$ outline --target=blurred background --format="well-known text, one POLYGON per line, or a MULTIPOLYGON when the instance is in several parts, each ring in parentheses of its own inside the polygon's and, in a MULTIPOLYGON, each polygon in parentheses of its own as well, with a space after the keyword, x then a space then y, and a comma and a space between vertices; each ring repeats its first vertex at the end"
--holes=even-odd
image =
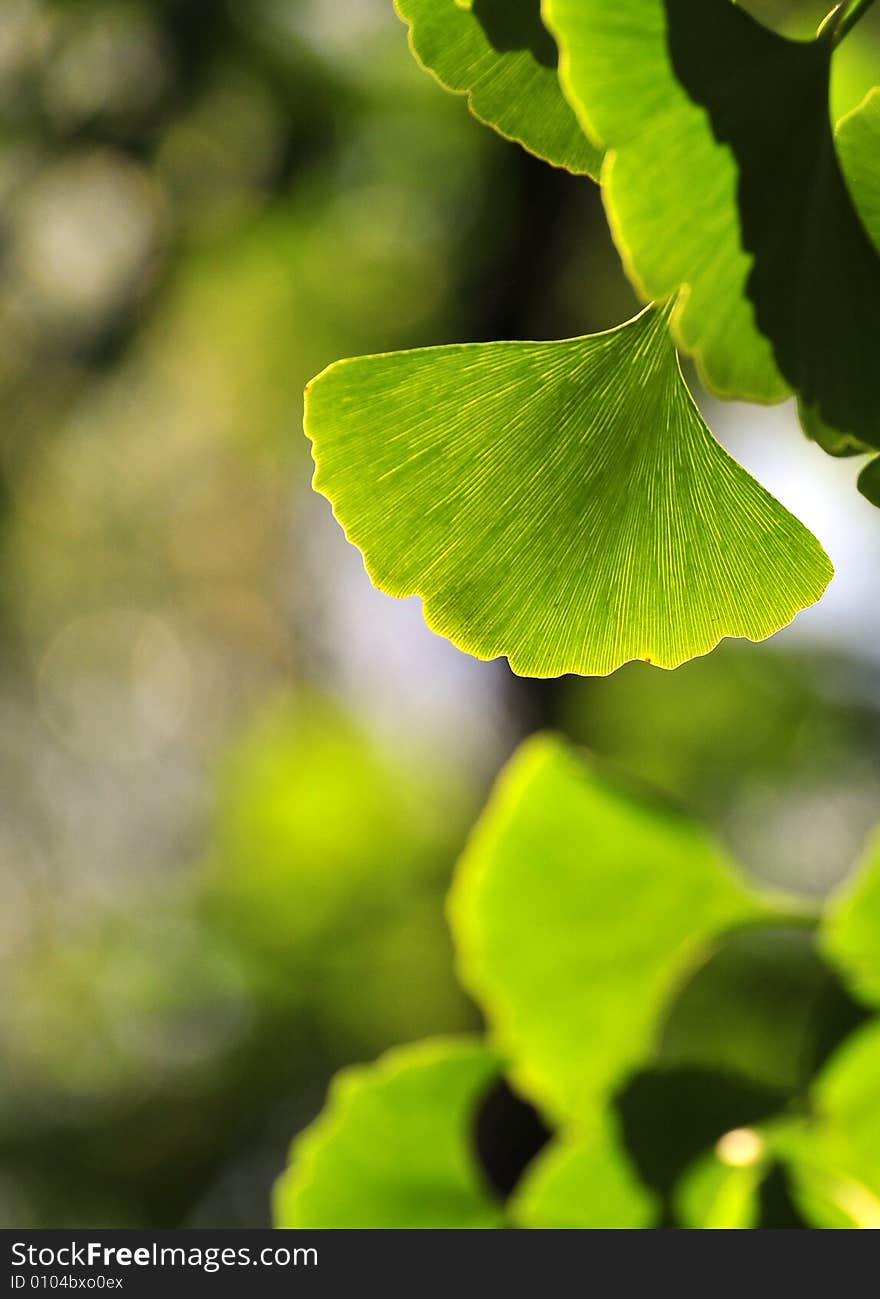
MULTIPOLYGON (((824 602, 762 648, 733 644, 672 674, 633 664, 606 681, 528 682, 463 655, 424 629, 417 601, 395 602, 374 591, 323 500, 313 495, 300 409, 304 381, 340 355, 460 340, 566 336, 616 324, 635 307, 607 235, 596 187, 547 168, 484 129, 416 67, 388 0, 1 0, 0 15, 0 1222, 4 1226, 257 1226, 269 1222, 269 1192, 293 1133, 317 1112, 332 1072, 400 1041, 477 1024, 456 986, 442 906, 454 859, 499 767, 525 733, 551 724, 705 816, 757 876, 819 896, 849 871, 880 811, 880 516, 855 493, 853 463, 832 461, 803 439, 791 410, 704 405, 718 436, 823 540, 839 572, 824 602)), ((804 1048, 801 1012, 817 978, 811 955, 785 934, 726 953, 723 977, 780 1009, 753 1063, 780 1087, 795 1086, 804 1048)), ((873 13, 843 47, 835 85, 835 111, 853 106, 876 78, 880 31, 873 13)), ((825 5, 754 2, 747 7, 782 30, 808 35, 825 5)), ((711 995, 693 997, 672 1026, 685 1046, 718 1021, 711 995)))

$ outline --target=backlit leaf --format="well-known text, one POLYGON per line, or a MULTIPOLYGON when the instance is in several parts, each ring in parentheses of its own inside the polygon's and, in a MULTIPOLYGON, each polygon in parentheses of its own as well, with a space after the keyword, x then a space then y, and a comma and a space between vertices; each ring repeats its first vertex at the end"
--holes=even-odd
POLYGON ((650 801, 606 779, 558 738, 543 734, 522 746, 506 769, 461 861, 451 900, 451 916, 459 958, 460 977, 487 1014, 494 1037, 511 1061, 517 1084, 554 1118, 593 1121, 619 1080, 651 1055, 659 1028, 659 1016, 679 984, 706 955, 710 943, 721 931, 765 913, 765 904, 751 895, 707 833, 676 811, 650 801))
MULTIPOLYGON (((758 1193, 767 1169, 766 1162, 759 1157, 740 1164, 727 1162, 714 1150, 701 1157, 685 1174, 676 1190, 675 1203, 676 1218, 681 1226, 688 1229, 752 1229, 758 1226, 760 1211, 758 1193)), ((757 1148, 760 1137, 758 1133, 753 1133, 757 1148)))
POLYGON ((280 1228, 427 1229, 483 1229, 504 1226, 503 1211, 487 1191, 470 1148, 473 1107, 500 1069, 497 1057, 477 1041, 452 1040, 428 1042, 390 1052, 374 1065, 346 1070, 334 1080, 327 1106, 315 1123, 294 1142, 290 1167, 277 1184, 274 1199, 275 1224, 280 1228))
POLYGON ((821 940, 825 956, 842 972, 855 994, 870 1004, 880 1006, 880 834, 870 842, 863 860, 853 875, 830 900, 821 926, 821 940))
POLYGON ((609 673, 632 658, 671 668, 714 647, 723 636, 767 638, 820 596, 832 574, 830 563, 816 540, 714 441, 684 384, 662 313, 647 311, 629 323, 603 334, 559 342, 458 345, 342 361, 322 373, 307 390, 305 424, 317 466, 313 486, 328 497, 350 540, 361 549, 374 584, 394 596, 421 595, 428 625, 480 659, 507 656, 514 671, 533 676, 609 673))
POLYGON ((562 81, 585 126, 608 151, 602 177, 611 224, 634 282, 646 298, 662 300, 681 291, 673 326, 681 345, 696 356, 709 385, 723 395, 774 401, 792 387, 825 426, 880 446, 880 391, 876 361, 880 259, 847 189, 834 143, 828 105, 832 39, 796 43, 768 30, 728 0, 571 0, 545 0, 545 14, 560 46, 562 81))
POLYGON ((872 90, 858 107, 848 114, 838 123, 835 138, 845 176, 857 210, 865 227, 875 246, 880 249, 880 87, 872 90))
POLYGON ((797 1203, 804 1216, 816 1227, 828 1229, 880 1229, 880 1021, 875 1020, 846 1040, 834 1055, 813 1088, 810 1120, 790 1130, 782 1150, 790 1169, 797 1203))
POLYGON ((583 132, 574 113, 561 92, 557 75, 557 49, 540 16, 540 0, 395 0, 399 14, 410 26, 411 46, 418 60, 450 91, 467 94, 469 108, 478 119, 545 160, 574 173, 597 176, 602 154, 583 132))

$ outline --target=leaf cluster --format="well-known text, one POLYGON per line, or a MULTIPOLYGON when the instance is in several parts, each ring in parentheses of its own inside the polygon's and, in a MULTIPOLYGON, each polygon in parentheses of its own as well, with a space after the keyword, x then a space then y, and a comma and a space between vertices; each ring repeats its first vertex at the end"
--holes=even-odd
POLYGON ((443 1039, 393 1051, 373 1066, 347 1071, 334 1084, 325 1112, 294 1144, 291 1166, 276 1187, 276 1220, 283 1227, 377 1228, 748 1228, 760 1225, 775 1186, 782 1181, 800 1226, 870 1228, 880 1225, 880 1018, 870 1018, 880 1007, 880 858, 875 840, 848 884, 821 909, 755 888, 702 826, 656 798, 613 777, 549 733, 527 741, 503 772, 460 863, 449 906, 461 981, 486 1013, 487 1039, 443 1039), (494 1192, 477 1152, 475 1132, 486 1094, 502 1077, 537 1108, 552 1137, 526 1166, 506 1201, 494 1192), (768 971, 766 939, 783 935, 800 953, 802 972, 796 993, 780 1000, 768 971), (827 1040, 827 1008, 835 995, 851 1007, 852 1032, 827 1040), (737 977, 744 951, 756 962, 765 991, 759 998, 737 977))
MULTIPOLYGON (((606 673, 635 658, 668 668, 707 651, 726 635, 762 640, 820 597, 833 571, 817 541, 717 446, 687 390, 676 353, 692 358, 710 393, 764 403, 796 395, 805 432, 831 454, 868 454, 880 449, 880 189, 880 90, 833 128, 828 105, 835 52, 869 4, 839 5, 813 40, 797 42, 770 30, 727 0, 454 0, 396 0, 416 57, 448 90, 463 94, 475 116, 541 158, 600 184, 609 225, 627 274, 647 310, 609 333, 557 342, 468 344, 361 358, 329 367, 307 389, 305 424, 317 467, 315 479, 381 590, 423 598, 429 624, 478 658, 507 657, 516 672, 537 676, 606 673)), ((870 500, 880 499, 877 460, 863 470, 859 485, 870 500)))

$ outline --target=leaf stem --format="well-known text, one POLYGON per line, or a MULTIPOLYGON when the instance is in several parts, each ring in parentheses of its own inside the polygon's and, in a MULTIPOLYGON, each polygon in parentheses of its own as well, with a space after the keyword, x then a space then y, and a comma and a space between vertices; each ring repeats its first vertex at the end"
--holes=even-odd
POLYGON ((838 45, 867 12, 872 6, 875 0, 854 0, 848 7, 842 6, 843 11, 835 24, 832 38, 834 44, 838 45))

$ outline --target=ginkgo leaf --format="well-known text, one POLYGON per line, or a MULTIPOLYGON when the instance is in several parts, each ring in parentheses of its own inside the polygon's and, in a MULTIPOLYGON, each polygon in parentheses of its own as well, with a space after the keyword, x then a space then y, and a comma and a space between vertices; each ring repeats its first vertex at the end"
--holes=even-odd
POLYGON ((710 942, 726 928, 764 916, 768 907, 741 883, 709 835, 685 816, 607 780, 559 738, 543 734, 524 743, 505 770, 459 865, 449 907, 462 982, 482 1006, 501 1050, 511 1061, 515 1083, 556 1121, 593 1122, 624 1075, 650 1058, 660 1027, 660 1015, 682 980, 707 953, 710 942))
POLYGON ((680 1225, 687 1229, 752 1229, 757 1227, 760 1214, 759 1190, 768 1169, 760 1134, 749 1130, 740 1133, 729 1133, 728 1137, 742 1140, 744 1146, 750 1139, 754 1141, 755 1156, 733 1161, 724 1158, 717 1148, 705 1154, 688 1169, 677 1186, 674 1200, 676 1217, 680 1225))
POLYGON ((723 395, 774 401, 792 387, 824 425, 880 446, 880 391, 876 361, 880 259, 846 187, 829 119, 828 93, 832 48, 831 29, 818 41, 796 43, 768 30, 729 0, 615 0, 545 0, 545 16, 560 45, 562 83, 585 125, 608 152, 602 178, 610 220, 632 279, 646 298, 664 299, 681 290, 672 327, 683 348, 694 354, 710 387, 723 395))
POLYGON ((713 440, 684 383, 662 313, 648 311, 608 333, 559 342, 456 345, 338 362, 320 375, 307 389, 305 423, 317 464, 314 487, 328 497, 350 540, 361 549, 374 584, 394 596, 421 595, 429 625, 478 658, 507 656, 514 671, 525 675, 606 674, 632 658, 670 668, 713 648, 724 635, 760 640, 779 629, 822 594, 833 568, 816 540, 713 440))
POLYGON ((664 0, 619 0, 612 7, 597 0, 543 0, 543 13, 560 46, 560 79, 587 132, 608 149, 601 179, 610 224, 630 279, 645 299, 665 300, 685 285, 673 317, 673 331, 681 347, 696 357, 706 384, 719 394, 769 401, 781 399, 789 391, 776 366, 770 345, 758 330, 745 288, 751 261, 741 245, 736 205, 737 167, 730 150, 716 141, 706 114, 680 83, 673 65, 664 0))
POLYGON ((558 83, 556 46, 540 17, 540 0, 394 0, 400 16, 410 25, 410 43, 417 60, 435 75, 446 89, 467 95, 469 109, 480 121, 552 164, 576 173, 597 177, 602 154, 584 134, 558 83))
POLYGON ((374 1065, 346 1070, 335 1078, 326 1108, 312 1126, 294 1141, 290 1166, 275 1187, 274 1222, 280 1228, 357 1229, 489 1229, 504 1226, 504 1210, 489 1193, 472 1152, 471 1129, 474 1107, 501 1067, 495 1054, 476 1040, 435 1040, 391 1051, 374 1065))
POLYGON ((805 1217, 818 1228, 880 1229, 880 1075, 880 1021, 874 1020, 845 1040, 832 1057, 812 1088, 809 1120, 784 1130, 775 1143, 790 1169, 797 1203, 805 1217))
POLYGON ((862 861, 852 876, 829 901, 821 924, 820 939, 825 956, 841 972, 856 995, 870 1004, 880 1007, 880 835, 876 835, 868 847, 862 861))
POLYGON ((555 1140, 528 1168, 509 1206, 509 1212, 514 1225, 525 1229, 646 1229, 656 1225, 659 1214, 658 1198, 641 1183, 624 1150, 609 1115, 605 1115, 592 1132, 578 1132, 576 1137, 555 1140))

